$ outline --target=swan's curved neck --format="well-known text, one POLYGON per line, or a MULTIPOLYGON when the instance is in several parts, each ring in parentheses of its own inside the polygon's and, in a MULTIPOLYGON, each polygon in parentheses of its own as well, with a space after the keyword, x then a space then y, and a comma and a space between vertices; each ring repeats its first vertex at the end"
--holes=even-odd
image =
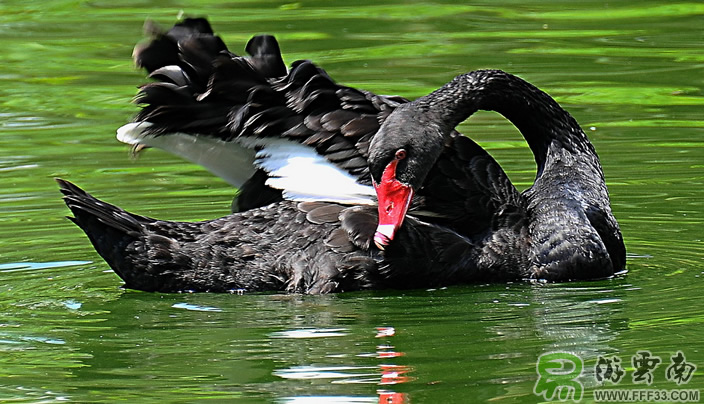
POLYGON ((538 168, 538 176, 542 172, 549 151, 554 148, 582 154, 595 155, 594 149, 575 119, 547 94, 522 79, 499 70, 480 70, 461 75, 434 92, 415 101, 420 108, 435 116, 446 126, 444 130, 449 134, 459 124, 478 110, 496 111, 504 116, 516 126, 525 138, 535 157, 538 168))

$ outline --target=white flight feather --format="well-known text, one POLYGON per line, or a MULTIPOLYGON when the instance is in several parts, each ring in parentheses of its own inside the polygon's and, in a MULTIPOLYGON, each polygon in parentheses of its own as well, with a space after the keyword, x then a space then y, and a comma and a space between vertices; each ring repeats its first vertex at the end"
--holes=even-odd
POLYGON ((351 204, 375 204, 375 191, 371 186, 359 184, 353 176, 332 163, 316 152, 313 148, 290 140, 278 138, 247 138, 240 141, 259 149, 256 155, 255 165, 267 171, 270 177, 267 181, 267 185, 282 190, 286 199, 298 201, 320 201, 337 202, 351 204))
POLYGON ((183 133, 173 133, 157 136, 144 133, 146 129, 153 124, 147 122, 128 123, 117 130, 117 140, 131 145, 140 144, 165 150, 202 166, 234 186, 239 187, 252 175, 256 167, 264 169, 270 176, 266 183, 273 188, 281 189, 286 199, 297 201, 323 201, 353 204, 375 204, 375 192, 371 186, 359 184, 355 178, 320 155, 313 148, 290 140, 279 138, 265 138, 241 137, 231 141, 224 141, 207 136, 202 136, 183 133))
POLYGON ((234 142, 228 142, 210 137, 183 133, 173 133, 157 136, 145 133, 145 129, 152 125, 150 122, 128 123, 117 130, 117 139, 122 142, 133 145, 138 144, 159 148, 204 167, 232 185, 239 188, 255 171, 253 164, 255 151, 244 147, 234 142))

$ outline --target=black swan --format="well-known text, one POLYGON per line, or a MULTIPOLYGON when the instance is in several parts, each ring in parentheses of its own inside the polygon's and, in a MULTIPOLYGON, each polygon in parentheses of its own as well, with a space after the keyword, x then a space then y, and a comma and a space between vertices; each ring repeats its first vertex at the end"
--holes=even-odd
MULTIPOLYGON (((244 169, 242 193, 248 201, 240 210, 253 209, 276 201, 277 209, 287 207, 280 192, 266 187, 266 183, 280 188, 288 199, 329 201, 347 204, 374 204, 374 193, 379 197, 379 220, 373 242, 381 249, 400 249, 406 211, 436 225, 435 228, 413 218, 413 222, 459 237, 463 242, 439 249, 444 262, 467 269, 465 281, 531 278, 554 280, 603 278, 625 268, 625 249, 618 224, 612 214, 602 170, 595 150, 575 120, 549 96, 523 80, 501 71, 477 71, 462 75, 435 92, 410 103, 398 97, 384 97, 338 85, 310 62, 296 62, 286 76, 275 78, 285 71, 274 37, 255 37, 246 48, 253 58, 239 58, 228 52, 204 19, 186 20, 137 50, 135 59, 161 81, 143 86, 139 98, 144 107, 133 123, 121 128, 118 136, 135 147, 158 146, 208 165, 221 153, 236 164, 224 177, 244 169), (522 194, 517 191, 498 164, 479 145, 455 132, 453 127, 479 109, 499 111, 518 127, 533 151, 538 168, 536 183, 522 194), (333 168, 351 175, 353 186, 334 175, 333 182, 344 183, 342 193, 328 192, 331 188, 294 170, 288 158, 292 155, 314 162, 313 167, 333 168), (302 145, 311 146, 306 154, 298 155, 302 145), (235 143, 244 147, 228 148, 235 143)), ((365 254, 379 254, 373 247, 364 246, 365 254)), ((416 262, 434 262, 432 255, 416 262)))
POLYGON ((208 221, 193 223, 160 221, 129 213, 117 207, 94 198, 70 182, 57 179, 66 203, 75 217, 68 217, 85 232, 97 251, 124 282, 126 288, 164 292, 230 292, 281 291, 314 294, 369 289, 398 289, 435 287, 469 282, 515 280, 525 275, 517 265, 504 272, 483 271, 476 265, 478 249, 467 239, 445 228, 426 224, 409 216, 393 243, 382 253, 371 245, 377 221, 376 208, 367 206, 344 206, 336 203, 283 201, 208 221))
POLYGON ((96 249, 130 288, 166 291, 284 290, 307 293, 319 293, 371 288, 418 288, 469 282, 542 279, 551 281, 606 278, 625 268, 625 249, 617 221, 613 217, 600 163, 591 143, 574 119, 549 96, 518 77, 500 71, 484 70, 465 73, 431 94, 397 107, 385 120, 369 145, 369 170, 379 201, 378 208, 362 205, 346 206, 338 203, 281 201, 210 221, 195 223, 165 222, 134 215, 96 199, 65 181, 59 181, 75 222, 87 233, 96 249), (479 146, 466 137, 453 135, 453 127, 480 108, 500 112, 519 128, 534 153, 538 171, 534 186, 519 194, 499 165, 479 146), (406 215, 409 202, 418 189, 432 193, 452 193, 433 202, 467 197, 463 207, 446 206, 447 214, 435 219, 463 222, 464 234, 452 230, 453 225, 430 224, 406 215))
MULTIPOLYGON (((290 200, 320 200, 362 204, 376 204, 369 174, 369 141, 394 110, 409 102, 398 96, 381 96, 337 84, 321 69, 308 61, 296 61, 287 72, 275 37, 264 35, 252 38, 245 49, 252 57, 239 57, 229 52, 204 18, 186 19, 165 32, 148 24, 153 39, 135 48, 135 61, 158 81, 143 85, 136 100, 144 106, 133 122, 118 130, 118 137, 138 150, 146 146, 157 146, 201 164, 240 188, 236 211, 240 211, 282 200, 282 194, 290 200)), ((625 250, 619 228, 610 210, 608 195, 597 155, 576 121, 546 94, 522 80, 499 71, 469 72, 466 87, 452 88, 452 83, 425 99, 424 104, 437 103, 435 115, 422 117, 428 121, 444 119, 439 157, 421 152, 409 159, 423 169, 411 173, 427 172, 424 186, 415 182, 411 200, 389 200, 386 191, 378 244, 382 249, 405 213, 398 209, 409 206, 414 215, 428 222, 448 227, 476 241, 495 233, 495 217, 509 205, 535 223, 539 205, 549 197, 561 199, 554 174, 561 170, 559 162, 555 169, 551 161, 564 152, 585 164, 576 166, 569 163, 564 177, 576 176, 567 181, 574 186, 562 202, 566 210, 587 212, 588 219, 608 254, 615 272, 625 266, 625 250), (472 141, 454 131, 454 126, 478 109, 493 110, 503 114, 520 129, 534 153, 538 168, 536 185, 520 196, 493 158, 472 141), (542 176, 547 163, 549 175, 542 176), (466 100, 465 105, 449 101, 466 100), (386 212, 391 203, 397 208, 386 212)), ((585 221, 564 218, 562 225, 570 229, 585 221)), ((556 253, 558 240, 552 240, 544 248, 556 253)), ((574 246, 582 242, 569 236, 563 242, 574 246)), ((396 199, 404 188, 395 186, 396 199)), ((379 166, 375 180, 382 181, 379 166)))

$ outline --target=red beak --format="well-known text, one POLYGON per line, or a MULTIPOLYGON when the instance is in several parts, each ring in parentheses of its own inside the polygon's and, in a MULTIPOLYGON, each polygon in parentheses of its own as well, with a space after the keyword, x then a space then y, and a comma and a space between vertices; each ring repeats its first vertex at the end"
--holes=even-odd
POLYGON ((382 250, 393 240, 396 232, 402 224, 410 204, 413 194, 413 189, 408 185, 402 183, 396 179, 396 167, 399 161, 395 159, 390 162, 383 172, 380 185, 374 182, 374 187, 377 194, 379 218, 378 225, 374 238, 374 242, 377 247, 382 250))

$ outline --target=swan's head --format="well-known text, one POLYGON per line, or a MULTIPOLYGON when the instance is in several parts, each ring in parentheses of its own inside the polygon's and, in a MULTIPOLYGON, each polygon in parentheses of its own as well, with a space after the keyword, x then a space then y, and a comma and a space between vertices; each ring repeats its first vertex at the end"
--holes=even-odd
POLYGON ((400 105, 384 122, 370 144, 369 167, 378 201, 379 219, 377 230, 374 237, 375 244, 382 250, 389 244, 402 224, 414 193, 422 186, 428 173, 443 151, 445 129, 431 113, 418 107, 412 103, 400 105))

